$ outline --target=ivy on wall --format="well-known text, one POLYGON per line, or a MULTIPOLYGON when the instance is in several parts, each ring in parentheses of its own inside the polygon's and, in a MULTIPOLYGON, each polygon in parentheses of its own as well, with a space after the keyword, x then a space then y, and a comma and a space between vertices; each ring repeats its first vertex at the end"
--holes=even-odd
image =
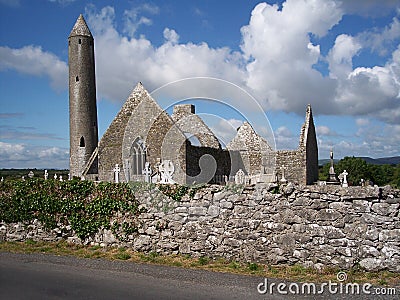
POLYGON ((129 185, 121 183, 117 184, 105 182, 97 184, 90 181, 75 180, 62 182, 54 180, 34 179, 29 179, 25 181, 5 181, 0 183, 0 220, 7 223, 19 222, 30 223, 36 218, 48 229, 55 229, 59 224, 70 225, 80 239, 83 240, 97 232, 102 228, 114 230, 120 236, 126 235, 136 231, 135 225, 124 222, 110 224, 111 216, 118 214, 136 216, 140 214, 139 205, 129 185))

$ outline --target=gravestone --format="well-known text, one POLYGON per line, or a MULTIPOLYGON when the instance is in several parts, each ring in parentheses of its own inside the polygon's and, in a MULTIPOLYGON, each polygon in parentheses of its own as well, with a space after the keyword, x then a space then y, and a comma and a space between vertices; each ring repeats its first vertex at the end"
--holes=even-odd
POLYGON ((114 181, 115 183, 119 183, 119 175, 121 170, 118 164, 116 164, 114 170, 113 168, 114 174, 114 181))
POLYGON ((160 183, 167 184, 174 184, 175 182, 172 178, 172 176, 174 172, 174 167, 173 163, 169 160, 165 160, 160 164, 159 169, 161 175, 161 179, 160 183))
POLYGON ((345 169, 342 174, 341 172, 341 175, 343 175, 343 178, 342 187, 348 187, 347 176, 348 175, 349 175, 345 169))
POLYGON ((145 162, 145 167, 142 172, 145 176, 145 182, 150 183, 151 181, 151 177, 152 171, 150 165, 150 163, 149 162, 145 162))
POLYGON ((235 175, 235 184, 245 184, 245 174, 243 170, 241 169, 239 169, 235 175))
POLYGON ((55 181, 56 180, 57 180, 58 177, 56 173, 54 176, 55 181))
POLYGON ((44 179, 47 180, 48 178, 48 171, 46 170, 44 170, 44 179))
POLYGON ((287 181, 285 177, 285 172, 286 168, 283 164, 281 167, 282 174, 282 178, 280 180, 281 183, 287 183, 287 181))
POLYGON ((34 176, 33 170, 32 172, 31 170, 28 174, 29 179, 30 178, 33 178, 34 176))

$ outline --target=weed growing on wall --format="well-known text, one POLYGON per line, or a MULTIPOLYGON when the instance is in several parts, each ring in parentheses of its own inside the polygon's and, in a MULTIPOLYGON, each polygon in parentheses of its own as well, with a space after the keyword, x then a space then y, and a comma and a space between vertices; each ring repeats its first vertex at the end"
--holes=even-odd
MULTIPOLYGON (((29 223, 36 219, 40 221, 47 229, 55 229, 59 224, 70 225, 81 240, 93 235, 101 228, 111 229, 110 221, 112 216, 118 213, 125 215, 136 216, 140 213, 138 204, 130 187, 126 184, 117 184, 104 182, 96 184, 90 181, 84 181, 76 180, 60 182, 55 180, 31 179, 24 181, 5 181, 0 183, 0 220, 7 223, 20 222, 29 223)), ((121 222, 118 228, 125 236, 138 231, 134 224, 121 222)))

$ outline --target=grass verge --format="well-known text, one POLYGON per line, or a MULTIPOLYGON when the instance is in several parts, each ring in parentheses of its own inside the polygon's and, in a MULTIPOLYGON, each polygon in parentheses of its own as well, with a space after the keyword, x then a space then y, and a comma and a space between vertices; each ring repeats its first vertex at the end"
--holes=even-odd
POLYGON ((218 272, 232 273, 246 275, 252 275, 269 278, 276 278, 298 282, 328 282, 329 280, 333 282, 338 282, 336 276, 339 271, 345 271, 348 277, 346 282, 359 283, 370 283, 374 285, 387 286, 400 286, 400 274, 387 271, 373 272, 367 272, 358 268, 347 270, 341 270, 333 268, 326 268, 321 271, 297 265, 268 265, 253 263, 242 263, 235 261, 229 261, 225 259, 212 259, 204 256, 197 258, 192 257, 188 255, 161 255, 156 252, 144 253, 132 251, 130 248, 105 248, 98 246, 88 246, 73 244, 62 241, 56 243, 28 240, 24 242, 0 242, 0 252, 25 253, 45 253, 57 255, 67 255, 84 258, 99 258, 113 260, 121 260, 139 263, 149 263, 170 266, 208 270, 218 272))

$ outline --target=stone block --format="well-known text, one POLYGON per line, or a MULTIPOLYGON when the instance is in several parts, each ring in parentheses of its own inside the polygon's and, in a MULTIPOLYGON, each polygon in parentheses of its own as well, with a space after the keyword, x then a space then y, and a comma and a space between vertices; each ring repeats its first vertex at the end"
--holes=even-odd
POLYGON ((205 216, 207 213, 207 208, 203 207, 190 207, 189 210, 189 215, 192 216, 205 216))
POLYGON ((215 218, 218 217, 218 216, 220 212, 220 208, 218 206, 212 205, 208 208, 207 215, 211 217, 211 218, 215 218))
POLYGON ((390 230, 382 230, 379 234, 379 241, 382 242, 396 242, 400 243, 400 229, 394 229, 390 230))

